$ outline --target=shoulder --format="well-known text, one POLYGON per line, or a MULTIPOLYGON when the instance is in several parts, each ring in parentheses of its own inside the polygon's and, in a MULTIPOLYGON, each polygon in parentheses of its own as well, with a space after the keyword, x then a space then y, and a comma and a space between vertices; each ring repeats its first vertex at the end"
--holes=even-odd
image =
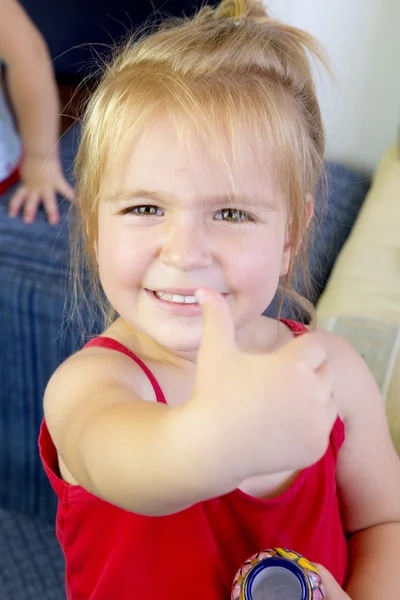
POLYGON ((70 423, 72 419, 76 423, 82 422, 106 405, 113 403, 115 398, 130 397, 152 399, 155 395, 153 388, 140 367, 129 357, 120 352, 98 347, 89 347, 81 350, 70 357, 60 365, 51 378, 46 388, 44 396, 44 415, 49 430, 54 440, 61 436, 64 429, 65 423, 70 423))
POLYGON ((334 379, 334 388, 333 393, 338 404, 339 412, 344 420, 348 421, 355 418, 361 408, 369 403, 382 405, 382 399, 379 390, 371 373, 364 360, 358 352, 344 339, 330 332, 323 330, 317 330, 317 334, 326 346, 329 366, 334 379))
POLYGON ((82 378, 86 383, 91 376, 97 381, 106 378, 115 378, 127 368, 129 369, 135 367, 134 361, 124 354, 105 347, 95 346, 91 346, 83 348, 66 359, 57 369, 50 380, 49 384, 54 385, 54 382, 62 382, 72 376, 76 383, 80 383, 82 378))
POLYGON ((147 379, 139 365, 129 356, 121 351, 108 347, 90 346, 84 348, 72 355, 59 366, 52 376, 46 389, 45 398, 54 393, 58 393, 62 390, 72 388, 76 390, 83 389, 101 388, 103 384, 124 385, 136 394, 141 392, 141 382, 147 379))

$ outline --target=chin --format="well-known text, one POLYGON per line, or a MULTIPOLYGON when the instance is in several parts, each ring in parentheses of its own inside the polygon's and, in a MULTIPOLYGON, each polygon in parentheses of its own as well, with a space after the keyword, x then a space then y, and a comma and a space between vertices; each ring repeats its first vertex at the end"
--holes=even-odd
POLYGON ((181 334, 176 331, 173 333, 163 335, 161 331, 155 332, 148 332, 154 341, 155 342, 169 351, 177 354, 186 353, 197 353, 201 342, 201 333, 200 329, 196 335, 196 331, 186 332, 186 334, 181 334))
POLYGON ((146 326, 141 320, 124 317, 124 320, 132 326, 136 330, 152 340, 157 345, 172 353, 197 353, 199 347, 201 342, 202 332, 201 319, 196 318, 190 323, 180 323, 175 320, 171 321, 168 317, 161 319, 144 319, 145 323, 150 321, 150 326, 146 326))

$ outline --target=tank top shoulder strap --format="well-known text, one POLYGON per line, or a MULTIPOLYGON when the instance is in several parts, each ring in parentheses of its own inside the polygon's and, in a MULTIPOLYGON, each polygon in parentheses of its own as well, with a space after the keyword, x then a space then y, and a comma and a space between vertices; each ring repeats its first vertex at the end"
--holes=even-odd
POLYGON ((296 336, 309 331, 305 325, 299 322, 292 320, 283 318, 279 320, 286 325, 293 333, 296 336))
POLYGON ((83 348, 96 347, 100 347, 119 352, 126 355, 138 364, 138 365, 144 372, 148 378, 155 392, 157 402, 167 404, 166 399, 157 380, 153 374, 140 358, 139 358, 125 346, 112 338, 100 336, 89 341, 83 348))
MULTIPOLYGON (((342 420, 339 416, 335 422, 330 437, 331 441, 331 445, 336 455, 345 440, 345 427, 342 420)), ((281 322, 285 324, 293 333, 296 337, 300 335, 309 331, 307 327, 303 324, 299 322, 288 319, 281 319, 281 322)))

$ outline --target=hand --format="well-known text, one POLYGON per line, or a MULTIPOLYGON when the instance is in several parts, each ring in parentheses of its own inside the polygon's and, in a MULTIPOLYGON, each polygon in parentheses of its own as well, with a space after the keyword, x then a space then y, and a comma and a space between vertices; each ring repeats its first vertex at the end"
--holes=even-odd
POLYGON ((240 351, 234 340, 234 324, 228 304, 221 294, 207 288, 206 299, 201 304, 203 323, 203 335, 198 354, 193 396, 186 405, 195 431, 205 431, 211 448, 216 448, 217 456, 224 456, 224 467, 231 470, 228 474, 240 482, 251 476, 276 472, 298 470, 317 462, 325 453, 329 443, 330 434, 337 415, 337 409, 332 394, 333 380, 326 361, 326 350, 318 335, 310 333, 298 337, 278 351, 268 354, 247 354, 240 351))
POLYGON ((9 208, 9 216, 14 217, 18 215, 21 209, 23 209, 23 219, 25 223, 32 223, 35 219, 38 208, 42 201, 50 224, 57 224, 59 221, 59 213, 57 205, 56 194, 59 193, 69 200, 73 201, 73 189, 65 179, 58 157, 51 156, 47 158, 40 157, 27 154, 24 158, 20 171, 22 182, 13 196, 10 201, 9 208))
POLYGON ((336 580, 326 568, 319 564, 313 564, 317 569, 322 579, 325 591, 325 600, 351 600, 347 593, 343 590, 336 580))

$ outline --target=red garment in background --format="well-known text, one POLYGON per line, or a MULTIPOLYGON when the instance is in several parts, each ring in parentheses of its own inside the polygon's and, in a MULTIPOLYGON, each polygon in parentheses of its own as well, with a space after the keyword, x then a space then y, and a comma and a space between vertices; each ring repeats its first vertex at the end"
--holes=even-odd
POLYGON ((0 196, 4 194, 11 186, 17 183, 20 179, 19 167, 13 171, 5 180, 0 181, 0 196))

